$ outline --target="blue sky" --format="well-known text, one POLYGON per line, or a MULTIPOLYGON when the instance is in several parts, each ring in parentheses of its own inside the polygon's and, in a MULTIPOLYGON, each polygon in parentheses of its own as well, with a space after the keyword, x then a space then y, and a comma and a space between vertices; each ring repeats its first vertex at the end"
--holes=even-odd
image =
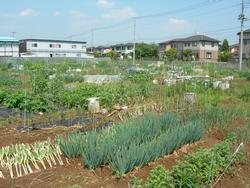
MULTIPOLYGON (((234 43, 238 41, 237 34, 240 24, 237 18, 240 12, 240 0, 143 0, 0 0, 1 4, 0 9, 0 36, 11 36, 13 31, 18 39, 31 38, 44 38, 57 39, 80 40, 86 41, 91 45, 91 31, 93 28, 93 45, 110 44, 133 41, 133 17, 139 17, 137 20, 136 41, 157 42, 168 40, 172 38, 184 37, 198 33, 207 35, 215 38, 221 40, 225 38, 229 39, 230 43, 234 43), (152 17, 142 17, 148 15, 155 15, 160 14, 152 17)), ((246 15, 250 18, 250 9, 246 8, 246 15)), ((250 26, 249 21, 245 25, 248 29, 250 26)))

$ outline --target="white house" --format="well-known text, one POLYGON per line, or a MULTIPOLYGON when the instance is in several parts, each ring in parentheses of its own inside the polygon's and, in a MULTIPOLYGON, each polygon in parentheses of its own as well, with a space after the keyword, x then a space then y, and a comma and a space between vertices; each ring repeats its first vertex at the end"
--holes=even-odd
POLYGON ((19 41, 16 39, 12 37, 0 37, 0 57, 18 57, 19 55, 19 41))
POLYGON ((89 58, 91 57, 87 55, 86 50, 86 42, 77 41, 59 40, 38 39, 23 39, 25 40, 20 40, 19 50, 20 52, 20 56, 23 57, 59 57, 78 58, 89 58))

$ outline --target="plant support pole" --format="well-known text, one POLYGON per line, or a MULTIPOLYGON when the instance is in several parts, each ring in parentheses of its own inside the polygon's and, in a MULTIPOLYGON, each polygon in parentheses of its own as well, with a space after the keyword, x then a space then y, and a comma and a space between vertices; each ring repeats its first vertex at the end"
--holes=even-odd
POLYGON ((212 184, 210 188, 212 188, 216 186, 217 184, 225 174, 227 170, 230 166, 239 152, 242 146, 243 148, 244 144, 242 142, 235 151, 232 156, 232 158, 228 164, 225 168, 223 172, 216 181, 213 185, 212 184))

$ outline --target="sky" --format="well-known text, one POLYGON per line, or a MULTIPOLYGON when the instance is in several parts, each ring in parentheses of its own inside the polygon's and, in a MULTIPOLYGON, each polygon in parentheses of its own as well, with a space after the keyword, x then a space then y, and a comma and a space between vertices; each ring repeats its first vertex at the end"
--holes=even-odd
MULTIPOLYGON (((240 21, 237 19, 241 9, 240 0, 0 0, 0 36, 14 36, 19 39, 32 38, 69 40, 78 40, 87 42, 88 46, 109 45, 118 43, 133 42, 134 24, 134 18, 136 18, 136 33, 135 37, 137 42, 157 43, 175 38, 185 37, 197 34, 203 34, 221 40, 227 38, 231 44, 235 43, 239 40, 236 34, 240 29, 240 21)), ((247 3, 245 11, 246 16, 250 17, 250 6, 249 0, 244 0, 247 3)), ((250 21, 246 21, 244 28, 250 28, 250 21)))

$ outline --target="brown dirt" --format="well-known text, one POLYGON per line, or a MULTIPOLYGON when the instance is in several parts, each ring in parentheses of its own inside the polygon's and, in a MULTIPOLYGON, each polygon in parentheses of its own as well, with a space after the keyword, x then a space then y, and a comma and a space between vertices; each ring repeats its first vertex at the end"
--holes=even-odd
MULTIPOLYGON (((99 168, 94 171, 89 170, 85 168, 81 158, 73 159, 69 161, 70 163, 63 166, 57 166, 51 169, 41 171, 20 178, 16 178, 12 180, 8 178, 4 179, 0 179, 0 188, 16 187, 17 188, 38 188, 51 187, 66 188, 74 185, 78 185, 82 187, 93 188, 127 188, 130 177, 134 175, 144 180, 148 177, 150 170, 160 164, 164 165, 167 169, 171 169, 175 165, 177 161, 182 159, 185 154, 192 152, 200 148, 210 148, 215 144, 224 139, 225 133, 219 130, 213 130, 208 133, 197 143, 191 145, 187 145, 170 155, 164 157, 154 162, 150 163, 146 166, 142 168, 137 168, 125 177, 118 180, 113 174, 109 166, 99 168)), ((54 137, 59 134, 63 134, 72 130, 58 127, 54 129, 30 132, 31 133, 20 133, 14 130, 14 128, 0 128, 0 145, 3 146, 10 144, 21 143, 31 143, 35 141, 45 140, 49 137, 54 137)), ((217 188, 224 187, 240 187, 249 186, 249 182, 250 166, 248 161, 247 165, 240 166, 237 170, 237 176, 232 177, 227 175, 217 187, 217 188)), ((236 120, 230 125, 234 127, 240 124, 246 124, 248 121, 236 120)))

